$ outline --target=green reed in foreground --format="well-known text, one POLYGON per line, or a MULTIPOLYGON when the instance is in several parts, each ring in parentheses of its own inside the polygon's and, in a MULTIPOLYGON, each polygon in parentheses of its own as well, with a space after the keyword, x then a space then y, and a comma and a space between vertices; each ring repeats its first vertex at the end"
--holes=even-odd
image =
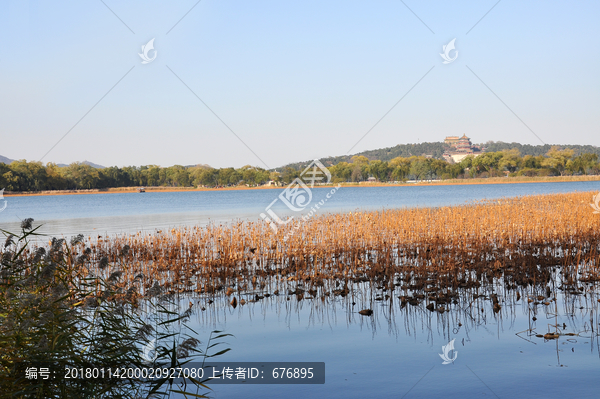
MULTIPOLYGON (((28 250, 28 240, 37 233, 32 227, 32 218, 22 222, 22 232, 18 237, 6 232, 7 238, 1 249, 0 280, 0 389, 3 397, 52 398, 135 398, 168 397, 173 392, 185 393, 185 387, 173 386, 167 378, 146 382, 132 375, 121 378, 65 378, 65 368, 105 368, 180 367, 191 361, 222 354, 229 348, 211 356, 199 349, 200 341, 193 337, 198 335, 185 325, 191 314, 191 307, 180 315, 178 301, 171 295, 165 295, 159 287, 149 290, 144 297, 138 294, 135 283, 126 291, 118 287, 120 273, 113 273, 106 279, 92 273, 88 269, 90 249, 84 247, 81 235, 67 243, 63 240, 53 239, 48 248, 38 248, 32 260, 24 263, 23 256, 28 250), (47 380, 26 378, 26 367, 46 368, 51 372, 47 380), (150 343, 156 348, 152 352, 154 360, 151 364, 143 356, 149 353, 144 347, 150 343)), ((208 389, 201 381, 193 380, 186 397, 206 397, 199 394, 200 389, 208 389)), ((221 333, 214 338, 218 339, 227 336, 221 333)), ((220 343, 210 345, 210 339, 206 347, 211 348, 220 343)))

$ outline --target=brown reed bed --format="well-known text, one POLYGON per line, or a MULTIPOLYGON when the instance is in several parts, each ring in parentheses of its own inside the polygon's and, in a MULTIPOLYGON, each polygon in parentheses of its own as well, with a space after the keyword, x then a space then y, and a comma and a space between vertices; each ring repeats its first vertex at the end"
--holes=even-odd
POLYGON ((600 218, 589 205, 593 192, 531 196, 479 202, 450 207, 401 209, 326 215, 288 224, 275 234, 265 222, 239 223, 175 229, 147 235, 141 234, 90 238, 79 246, 79 260, 86 273, 112 278, 127 293, 143 296, 151 289, 205 297, 232 296, 232 306, 274 295, 296 296, 296 300, 350 295, 357 284, 368 282, 373 289, 374 298, 385 300, 396 297, 402 305, 424 306, 431 311, 443 311, 458 302, 459 291, 466 290, 476 298, 480 295, 491 301, 496 311, 501 309, 502 301, 495 292, 498 282, 507 289, 520 289, 524 297, 533 298, 539 303, 551 301, 557 289, 572 295, 583 295, 590 290, 597 290, 600 275, 599 256, 600 218))

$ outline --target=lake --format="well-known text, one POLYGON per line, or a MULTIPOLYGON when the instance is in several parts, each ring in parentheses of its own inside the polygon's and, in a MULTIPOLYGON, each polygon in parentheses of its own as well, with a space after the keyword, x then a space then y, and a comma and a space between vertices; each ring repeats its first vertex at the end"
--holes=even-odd
MULTIPOLYGON (((43 226, 39 231, 45 234, 69 237, 76 234, 93 235, 146 232, 186 225, 205 225, 210 222, 227 223, 236 220, 260 220, 260 214, 284 190, 280 189, 263 190, 233 190, 221 191, 125 193, 76 195, 7 197, 7 207, 0 215, 0 228, 11 231, 18 231, 20 220, 30 217, 43 226)), ((433 207, 449 205, 459 205, 478 200, 527 195, 600 190, 600 182, 560 182, 554 183, 489 184, 432 186, 368 187, 341 187, 316 213, 387 209, 407 207, 433 207)), ((332 188, 314 188, 311 205, 323 200, 332 188)), ((272 206, 279 216, 290 216, 294 214, 279 201, 272 206)))
MULTIPOLYGON (((326 383, 322 385, 213 385, 214 397, 267 397, 300 398, 311 397, 446 398, 559 398, 567 396, 586 398, 597 397, 600 386, 600 341, 598 337, 598 292, 572 301, 559 298, 558 313, 555 320, 554 306, 532 306, 522 299, 510 305, 505 304, 500 314, 494 314, 489 305, 479 302, 486 312, 461 310, 437 314, 418 306, 400 309, 399 301, 362 301, 359 295, 346 299, 316 300, 287 300, 285 296, 273 297, 233 309, 226 301, 217 301, 196 315, 195 328, 200 331, 201 339, 208 336, 211 329, 223 329, 236 336, 225 340, 232 350, 215 360, 221 361, 287 361, 326 362, 326 383), (542 335, 548 331, 548 324, 566 324, 565 332, 578 332, 580 336, 568 336, 555 340, 549 340, 521 333, 530 328, 542 335), (440 355, 450 340, 454 340, 455 362, 444 365, 440 355), (374 316, 361 316, 357 312, 364 308, 373 308, 374 316), (537 321, 532 322, 530 312, 536 308, 537 321)), ((199 298, 199 304, 207 304, 199 298)))
MULTIPOLYGON (((309 299, 283 293, 232 308, 227 297, 217 297, 211 304, 206 296, 191 297, 195 311, 191 323, 203 343, 213 329, 223 330, 234 335, 224 340, 231 351, 217 358, 218 362, 325 362, 326 382, 322 385, 213 385, 212 397, 230 397, 303 398, 307 397, 450 398, 527 398, 598 397, 600 386, 599 294, 593 286, 582 287, 581 294, 571 295, 559 290, 555 302, 535 299, 540 293, 528 288, 517 301, 516 294, 497 282, 494 291, 501 297, 502 310, 495 313, 487 291, 475 299, 473 290, 465 290, 458 305, 445 313, 431 312, 421 304, 403 306, 396 293, 389 291, 390 299, 377 300, 386 293, 368 282, 353 285, 349 295, 309 299), (454 361, 443 365, 442 348, 453 340, 455 349, 448 354, 454 361), (557 324, 562 333, 572 333, 553 340, 537 336, 554 330, 557 324), (371 308, 374 314, 365 316, 357 312, 371 308)), ((22 218, 31 217, 43 225, 41 232, 51 235, 96 235, 147 232, 185 225, 202 225, 240 220, 256 221, 282 190, 241 190, 204 192, 103 194, 26 197, 7 197, 7 207, 0 215, 0 229, 16 231, 22 218)), ((330 197, 317 213, 458 205, 481 200, 537 194, 600 190, 600 182, 569 182, 477 185, 378 187, 343 187, 330 197)), ((325 199, 331 188, 315 188, 312 203, 325 199)), ((279 200, 272 208, 280 215, 294 216, 279 200)))

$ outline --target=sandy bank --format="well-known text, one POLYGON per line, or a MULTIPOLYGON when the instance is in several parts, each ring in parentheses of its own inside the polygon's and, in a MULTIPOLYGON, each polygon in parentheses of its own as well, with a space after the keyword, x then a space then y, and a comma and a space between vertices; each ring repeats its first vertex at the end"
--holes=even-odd
MULTIPOLYGON (((558 182, 600 181, 600 176, 557 176, 555 177, 501 177, 474 179, 455 179, 439 181, 422 181, 415 183, 384 183, 380 182, 370 183, 363 182, 359 183, 341 183, 343 187, 386 187, 419 186, 466 185, 481 184, 514 184, 525 183, 558 182)), ((102 194, 127 193, 138 193, 139 187, 122 187, 118 188, 99 189, 81 190, 53 190, 37 192, 11 192, 5 191, 3 196, 32 196, 65 195, 102 194)), ((276 189, 283 189, 283 187, 265 186, 252 187, 240 186, 235 186, 231 187, 211 188, 198 188, 158 187, 145 187, 146 193, 161 192, 227 191, 236 190, 253 190, 276 189)))

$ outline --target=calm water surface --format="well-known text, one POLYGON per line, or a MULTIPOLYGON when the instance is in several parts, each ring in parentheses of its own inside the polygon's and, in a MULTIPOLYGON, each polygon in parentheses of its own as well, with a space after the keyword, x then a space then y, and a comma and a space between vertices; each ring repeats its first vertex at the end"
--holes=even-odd
POLYGON ((197 316, 195 328, 206 338, 213 328, 225 329, 236 337, 225 340, 232 350, 217 361, 324 361, 326 365, 326 385, 213 385, 214 397, 342 398, 353 397, 402 398, 565 398, 596 398, 600 396, 600 365, 597 311, 597 294, 588 295, 587 302, 582 298, 575 301, 560 301, 558 314, 555 319, 554 307, 532 306, 522 300, 511 305, 504 303, 501 313, 494 314, 487 301, 477 302, 486 312, 477 309, 453 310, 442 315, 428 312, 423 305, 400 309, 398 300, 366 303, 356 299, 332 299, 322 303, 319 299, 297 302, 293 296, 289 301, 285 297, 271 298, 234 309, 218 302, 208 306, 201 298, 198 303, 209 308, 197 316), (563 332, 576 332, 580 336, 562 336, 557 340, 545 340, 523 332, 531 327, 536 334, 549 332, 548 324, 567 325, 563 332), (440 356, 442 347, 453 339, 456 352, 455 363, 444 365, 440 356), (356 312, 365 307, 374 309, 374 316, 361 316, 356 312), (536 308, 537 321, 531 321, 531 310, 536 308))
MULTIPOLYGON (((134 193, 15 197, 7 197, 7 207, 0 215, 0 228, 12 231, 18 230, 20 220, 29 217, 44 225, 40 231, 50 235, 102 234, 127 233, 142 231, 151 231, 184 225, 205 225, 210 222, 225 223, 235 220, 260 220, 260 214, 284 190, 275 189, 271 190, 254 190, 156 193, 134 193)), ((342 187, 320 208, 319 213, 386 209, 408 207, 429 207, 464 204, 472 201, 525 195, 580 191, 600 190, 600 182, 566 182, 562 183, 538 183, 435 186, 373 187, 342 187)), ((311 205, 323 200, 331 188, 314 188, 311 205)), ((279 216, 294 214, 279 200, 272 206, 279 216)))
MULTIPOLYGON (((305 299, 299 302, 292 296, 289 301, 284 294, 232 309, 224 298, 209 305, 205 298, 193 298, 197 308, 206 307, 206 311, 197 311, 193 325, 203 342, 212 329, 221 329, 236 336, 226 340, 232 350, 216 360, 221 361, 317 361, 326 363, 326 385, 246 385, 214 386, 213 397, 342 398, 352 397, 411 398, 565 398, 600 398, 600 365, 598 333, 598 293, 591 291, 573 301, 559 298, 558 313, 553 308, 537 307, 537 322, 531 319, 531 307, 524 300, 503 306, 501 314, 494 315, 487 302, 484 313, 474 308, 443 313, 429 313, 423 306, 400 308, 395 295, 390 302, 332 298, 325 301, 305 299), (537 333, 547 333, 555 322, 580 335, 549 340, 528 336, 524 331, 531 328, 537 333), (457 357, 453 364, 443 365, 439 355, 446 344, 454 338, 457 357), (374 316, 365 317, 356 313, 363 308, 374 309, 374 316)), ((31 217, 43 224, 41 232, 52 235, 132 233, 188 225, 205 225, 210 222, 227 223, 236 220, 260 220, 259 216, 282 190, 244 190, 207 192, 106 194, 27 197, 7 197, 8 206, 0 215, 0 228, 17 232, 20 219, 31 217)), ((569 182, 490 185, 341 188, 318 212, 337 212, 465 204, 471 201, 536 194, 600 190, 600 182, 569 182)), ((313 189, 313 203, 323 199, 330 188, 313 189)), ((292 215, 279 200, 273 208, 280 215, 292 215)))

